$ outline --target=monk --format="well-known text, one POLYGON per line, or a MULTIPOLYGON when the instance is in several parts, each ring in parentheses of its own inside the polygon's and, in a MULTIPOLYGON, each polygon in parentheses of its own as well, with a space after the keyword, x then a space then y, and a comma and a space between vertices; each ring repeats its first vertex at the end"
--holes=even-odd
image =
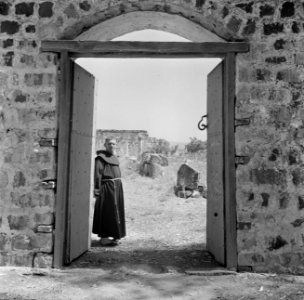
POLYGON ((100 242, 102 246, 116 246, 121 238, 123 238, 126 234, 125 221, 123 188, 121 180, 121 175, 118 158, 115 155, 117 146, 117 142, 115 138, 110 137, 105 140, 105 150, 97 151, 97 156, 95 160, 94 187, 94 197, 96 198, 93 221, 93 233, 98 235, 101 239, 100 242))

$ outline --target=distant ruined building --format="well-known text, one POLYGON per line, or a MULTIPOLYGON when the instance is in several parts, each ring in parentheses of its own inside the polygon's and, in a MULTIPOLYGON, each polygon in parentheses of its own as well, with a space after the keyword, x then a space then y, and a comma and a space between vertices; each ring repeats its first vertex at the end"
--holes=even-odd
POLYGON ((115 137, 118 143, 117 154, 122 157, 134 157, 138 158, 143 152, 148 151, 154 148, 158 141, 158 139, 153 137, 149 137, 148 131, 142 130, 108 130, 98 129, 96 132, 96 138, 95 147, 96 151, 104 148, 104 144, 105 138, 110 137, 108 136, 115 137))

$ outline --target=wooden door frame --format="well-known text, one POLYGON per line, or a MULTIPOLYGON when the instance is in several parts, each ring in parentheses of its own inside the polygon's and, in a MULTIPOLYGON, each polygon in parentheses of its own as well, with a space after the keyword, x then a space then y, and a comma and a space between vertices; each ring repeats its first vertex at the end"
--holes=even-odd
POLYGON ((223 140, 224 150, 224 208, 226 268, 237 268, 236 196, 235 169, 234 105, 235 93, 235 58, 237 53, 249 51, 249 44, 241 42, 207 42, 203 43, 179 42, 117 42, 44 40, 41 45, 41 50, 45 52, 55 52, 60 54, 60 68, 58 102, 58 153, 56 207, 54 253, 54 268, 62 268, 65 263, 65 251, 67 244, 68 205, 70 138, 72 117, 72 94, 73 74, 71 58, 88 57, 98 58, 102 57, 121 58, 140 58, 144 57, 153 58, 207 58, 211 57, 222 58, 224 62, 223 103, 224 123, 224 135, 223 140))

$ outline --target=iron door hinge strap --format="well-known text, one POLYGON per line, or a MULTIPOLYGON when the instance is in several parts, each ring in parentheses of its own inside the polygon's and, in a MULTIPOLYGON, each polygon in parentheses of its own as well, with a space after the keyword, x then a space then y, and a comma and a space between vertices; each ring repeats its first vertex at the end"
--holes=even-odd
POLYGON ((250 157, 248 156, 235 156, 235 164, 238 165, 245 165, 250 161, 250 157))
POLYGON ((57 147, 57 139, 55 138, 41 138, 39 142, 40 147, 57 147))
POLYGON ((247 118, 245 118, 235 119, 235 127, 240 126, 246 126, 250 125, 251 121, 251 117, 247 118))
POLYGON ((40 183, 41 187, 45 189, 55 189, 56 187, 56 180, 52 180, 54 179, 50 180, 45 180, 40 183))

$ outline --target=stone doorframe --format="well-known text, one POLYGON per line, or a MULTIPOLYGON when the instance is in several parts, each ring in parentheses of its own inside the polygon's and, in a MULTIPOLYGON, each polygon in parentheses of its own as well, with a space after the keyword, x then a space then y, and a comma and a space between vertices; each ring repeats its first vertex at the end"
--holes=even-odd
POLYGON ((69 164, 70 146, 71 124, 72 90, 72 80, 71 59, 82 57, 97 57, 125 58, 138 57, 193 58, 214 57, 223 59, 224 63, 223 101, 224 123, 224 193, 225 198, 224 203, 225 239, 226 257, 226 267, 230 269, 237 269, 237 246, 236 223, 236 198, 235 165, 235 138, 234 134, 235 124, 234 114, 235 86, 236 53, 246 52, 250 49, 248 43, 212 42, 195 43, 173 42, 111 42, 50 40, 52 41, 42 41, 41 51, 60 53, 60 74, 58 84, 59 91, 58 96, 58 150, 57 173, 56 214, 54 251, 54 268, 60 268, 64 266, 68 232, 67 233, 68 217, 69 164))

